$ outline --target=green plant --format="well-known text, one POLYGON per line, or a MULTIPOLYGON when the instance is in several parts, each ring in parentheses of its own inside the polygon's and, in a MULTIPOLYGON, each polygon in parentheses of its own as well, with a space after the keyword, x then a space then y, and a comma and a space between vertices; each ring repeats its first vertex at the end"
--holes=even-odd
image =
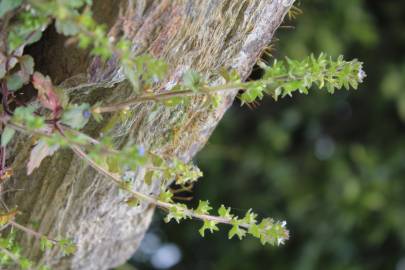
MULTIPOLYGON (((145 102, 161 103, 167 106, 179 106, 190 101, 190 97, 199 95, 207 97, 206 110, 218 105, 220 97, 219 92, 242 90, 239 96, 243 104, 261 100, 266 93, 276 100, 296 92, 306 94, 313 85, 332 93, 337 89, 346 88, 356 88, 365 75, 362 69, 362 63, 356 60, 344 61, 342 56, 334 60, 322 53, 318 58, 312 55, 301 61, 287 59, 270 63, 259 63, 264 75, 260 80, 243 82, 235 71, 223 69, 216 74, 222 77, 222 84, 214 85, 203 75, 193 70, 186 71, 179 82, 168 91, 162 92, 150 91, 156 84, 164 79, 168 68, 167 64, 148 55, 132 56, 129 42, 124 39, 114 41, 108 37, 104 26, 96 23, 89 8, 92 2, 87 0, 63 1, 44 1, 40 0, 20 1, 7 0, 2 2, 2 14, 5 24, 11 23, 10 32, 2 33, 4 48, 0 53, 1 62, 0 71, 3 110, 1 121, 4 127, 1 139, 1 150, 4 154, 16 131, 35 135, 37 139, 27 166, 27 173, 31 174, 41 163, 44 158, 53 154, 61 148, 70 148, 74 153, 132 197, 125 202, 129 205, 136 206, 141 200, 167 211, 166 222, 194 218, 202 220, 203 224, 199 232, 203 237, 207 230, 211 232, 217 231, 220 223, 230 225, 229 238, 237 236, 240 240, 248 234, 259 239, 264 244, 279 245, 284 243, 289 236, 285 221, 276 221, 268 217, 258 221, 257 216, 251 209, 241 218, 230 213, 230 208, 222 205, 217 211, 218 215, 210 214, 212 208, 208 201, 200 201, 197 209, 191 209, 186 205, 175 201, 168 186, 172 181, 184 189, 203 175, 194 164, 187 164, 176 158, 169 159, 139 145, 130 145, 120 149, 114 148, 114 139, 104 135, 99 141, 84 133, 83 129, 92 117, 97 121, 102 121, 104 114, 113 112, 119 114, 129 112, 132 106, 145 102), (118 58, 125 74, 136 95, 124 102, 112 104, 87 103, 75 104, 69 101, 66 93, 69 89, 57 88, 50 78, 35 70, 33 58, 29 55, 20 55, 25 45, 38 41, 44 28, 54 20, 57 32, 71 37, 71 42, 76 42, 81 49, 89 49, 90 53, 105 61, 113 56, 118 58), (135 171, 140 165, 147 170, 144 181, 149 185, 156 179, 162 179, 160 196, 156 197, 136 191, 129 180, 124 177, 127 172, 135 171), (36 103, 20 104, 14 108, 10 108, 9 103, 25 84, 30 84, 37 90, 36 103)), ((57 245, 67 253, 74 252, 73 244, 67 240, 52 240, 15 222, 14 218, 18 211, 5 211, 1 217, 3 225, 19 229, 40 239, 42 248, 50 248, 57 245)), ((14 231, 10 230, 9 238, 5 238, 6 242, 11 244, 4 245, 1 250, 5 265, 14 262, 24 268, 31 267, 32 262, 21 256, 19 249, 14 248, 14 231)), ((5 166, 3 160, 0 173, 2 178, 8 178, 11 170, 5 166)), ((119 117, 113 117, 112 121, 119 121, 119 117)))

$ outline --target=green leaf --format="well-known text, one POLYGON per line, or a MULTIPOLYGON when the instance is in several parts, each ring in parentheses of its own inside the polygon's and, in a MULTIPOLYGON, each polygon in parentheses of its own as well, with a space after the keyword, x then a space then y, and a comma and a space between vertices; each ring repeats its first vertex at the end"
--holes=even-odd
POLYGON ((110 155, 106 157, 106 162, 108 166, 108 170, 113 173, 119 173, 121 170, 121 168, 119 160, 115 155, 110 155))
POLYGON ((257 222, 256 217, 257 219, 257 214, 253 213, 252 210, 253 209, 249 209, 246 214, 244 218, 243 217, 243 222, 249 224, 255 224, 257 222))
POLYGON ((232 227, 228 234, 228 238, 231 239, 236 235, 239 239, 240 241, 246 235, 246 231, 239 226, 239 222, 232 222, 232 227))
POLYGON ((1 0, 0 5, 0 17, 3 17, 7 12, 12 10, 20 6, 22 2, 22 0, 1 0))
POLYGON ((230 214, 231 209, 230 208, 230 207, 227 208, 223 205, 222 204, 218 210, 218 212, 220 216, 221 217, 230 219, 234 216, 230 214))
POLYGON ((196 214, 202 214, 200 215, 209 214, 209 211, 213 208, 209 205, 209 201, 204 201, 200 200, 199 203, 199 204, 196 210, 195 211, 196 214))
POLYGON ((6 126, 3 131, 1 137, 1 146, 5 147, 10 141, 14 135, 15 134, 15 130, 14 129, 9 127, 10 126, 6 126))
POLYGON ((164 202, 168 203, 172 203, 173 201, 172 199, 173 195, 170 191, 166 190, 168 191, 164 191, 159 194, 158 200, 164 202))
POLYGON ((54 243, 49 240, 47 240, 49 239, 48 238, 44 237, 44 236, 40 238, 40 247, 41 251, 45 251, 51 249, 54 245, 54 243))
POLYGON ((76 104, 72 106, 67 110, 63 113, 62 117, 61 122, 75 129, 80 129, 84 127, 87 123, 91 115, 90 108, 89 104, 85 103, 78 105, 76 104))
POLYGON ((197 72, 193 70, 189 70, 185 72, 182 79, 183 80, 183 84, 186 88, 191 89, 191 90, 196 92, 197 91, 203 86, 203 80, 200 74, 197 72))
POLYGON ((6 82, 7 80, 7 87, 10 92, 15 91, 19 89, 23 86, 24 82, 24 78, 22 78, 21 74, 20 74, 17 72, 13 74, 8 76, 7 77, 6 82))
POLYGON ((33 264, 29 259, 25 258, 21 258, 19 261, 19 262, 21 269, 31 269, 31 268, 33 264))
POLYGON ((203 226, 199 229, 199 232, 202 237, 206 236, 205 235, 205 231, 208 230, 212 233, 215 231, 217 231, 220 229, 216 226, 217 224, 217 222, 210 220, 204 220, 203 226))
POLYGON ((238 70, 233 69, 229 71, 226 68, 222 67, 219 72, 222 77, 224 78, 227 83, 232 82, 240 82, 240 77, 237 71, 238 70))
POLYGON ((127 205, 131 207, 134 207, 138 206, 140 202, 139 199, 133 196, 133 197, 128 198, 126 201, 125 201, 127 205))
POLYGON ((178 224, 183 219, 187 219, 185 218, 190 217, 188 213, 187 212, 187 206, 183 204, 176 204, 174 205, 168 209, 169 211, 169 212, 165 218, 164 221, 167 223, 171 221, 173 218, 178 224))
POLYGON ((74 244, 72 240, 68 239, 63 239, 58 242, 58 243, 62 250, 65 256, 66 255, 70 255, 76 252, 77 248, 75 244, 74 244))

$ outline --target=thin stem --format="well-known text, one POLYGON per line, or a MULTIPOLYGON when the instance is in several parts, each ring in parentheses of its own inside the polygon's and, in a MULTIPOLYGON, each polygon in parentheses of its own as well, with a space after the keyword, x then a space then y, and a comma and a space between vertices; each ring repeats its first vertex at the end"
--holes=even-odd
MULTIPOLYGON (((105 176, 109 178, 117 185, 130 193, 138 199, 143 201, 154 205, 164 210, 168 211, 174 207, 183 209, 186 216, 193 217, 202 220, 207 220, 214 221, 218 223, 231 224, 232 219, 225 218, 221 217, 204 214, 198 214, 191 210, 174 204, 161 201, 137 191, 135 191, 125 186, 125 182, 117 175, 110 172, 96 163, 82 150, 78 146, 72 145, 70 147, 74 152, 78 156, 82 159, 86 161, 92 167, 99 172, 105 176)), ((247 228, 250 226, 247 224, 240 224, 241 227, 247 228)))
MULTIPOLYGON (((185 97, 201 95, 207 95, 227 91, 234 91, 238 89, 245 89, 249 86, 258 82, 256 81, 250 81, 248 82, 237 82, 214 86, 207 86, 203 87, 200 91, 195 91, 190 89, 177 91, 170 91, 161 93, 144 95, 138 96, 131 98, 126 101, 102 107, 98 107, 93 109, 93 113, 102 113, 113 112, 126 109, 129 109, 129 107, 137 104, 149 101, 157 102, 166 100, 177 97, 185 97)), ((284 75, 276 77, 270 79, 261 81, 261 83, 268 85, 268 84, 272 84, 278 81, 286 80, 290 77, 287 75, 284 75)), ((293 80, 299 79, 298 77, 293 80)))
POLYGON ((11 220, 7 222, 12 225, 14 227, 22 231, 23 231, 28 234, 31 235, 35 236, 37 238, 45 238, 55 244, 59 243, 58 242, 57 240, 48 238, 48 237, 40 233, 22 225, 15 222, 11 220))
POLYGON ((127 100, 127 101, 93 109, 94 113, 104 113, 117 111, 127 109, 131 106, 141 103, 149 101, 157 102, 166 100, 177 97, 184 97, 202 95, 206 95, 223 91, 235 90, 239 88, 243 88, 243 87, 250 83, 249 82, 245 83, 236 83, 221 85, 222 86, 206 87, 201 90, 197 92, 192 90, 185 90, 170 92, 166 92, 150 95, 146 95, 134 97, 127 100))

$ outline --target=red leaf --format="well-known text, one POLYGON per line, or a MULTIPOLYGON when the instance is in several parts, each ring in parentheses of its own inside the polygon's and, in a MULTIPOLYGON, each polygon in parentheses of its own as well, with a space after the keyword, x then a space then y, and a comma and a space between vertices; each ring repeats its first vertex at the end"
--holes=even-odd
POLYGON ((46 108, 53 112, 54 118, 58 118, 60 116, 62 109, 61 103, 59 98, 55 91, 55 89, 49 77, 45 76, 38 72, 33 73, 32 81, 33 85, 38 91, 38 99, 42 104, 46 108))

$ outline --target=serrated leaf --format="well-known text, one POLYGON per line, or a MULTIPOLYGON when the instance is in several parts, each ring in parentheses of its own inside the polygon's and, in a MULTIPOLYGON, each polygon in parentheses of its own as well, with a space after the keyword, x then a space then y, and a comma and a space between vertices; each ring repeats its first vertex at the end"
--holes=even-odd
POLYGON ((39 140, 38 142, 31 151, 29 160, 27 166, 27 174, 30 175, 33 171, 34 169, 39 167, 43 159, 54 154, 59 148, 59 145, 55 145, 49 146, 48 145, 44 140, 39 140))
POLYGON ((181 97, 175 97, 168 99, 164 101, 164 104, 169 107, 173 107, 175 106, 183 103, 185 99, 181 97))
POLYGON ((206 236, 205 235, 205 231, 208 230, 212 233, 215 231, 217 231, 220 229, 216 226, 217 224, 217 222, 210 220, 204 220, 203 226, 199 229, 199 232, 202 237, 206 236))
POLYGON ((244 222, 248 224, 255 224, 257 222, 256 217, 257 219, 257 214, 253 213, 252 210, 253 209, 249 209, 246 214, 244 218, 243 217, 243 222, 244 222))
POLYGON ((230 214, 231 209, 230 208, 230 207, 227 208, 223 205, 222 204, 218 210, 218 214, 219 212, 220 217, 226 218, 230 218, 229 219, 233 217, 234 216, 230 214))
POLYGON ((209 205, 209 201, 204 201, 200 200, 199 203, 199 204, 196 210, 195 211, 196 214, 209 214, 209 211, 213 208, 209 205))
POLYGON ((183 219, 185 219, 190 216, 189 215, 186 211, 187 209, 186 205, 182 204, 176 204, 169 208, 169 212, 166 216, 164 220, 167 223, 171 221, 173 218, 178 224, 183 219))
POLYGON ((6 126, 3 131, 1 135, 1 146, 5 147, 10 141, 14 135, 15 134, 15 130, 14 129, 9 127, 10 126, 6 126))
POLYGON ((246 235, 246 231, 243 229, 237 224, 233 224, 232 228, 231 229, 228 234, 228 238, 231 239, 236 235, 239 239, 240 240, 246 235))

